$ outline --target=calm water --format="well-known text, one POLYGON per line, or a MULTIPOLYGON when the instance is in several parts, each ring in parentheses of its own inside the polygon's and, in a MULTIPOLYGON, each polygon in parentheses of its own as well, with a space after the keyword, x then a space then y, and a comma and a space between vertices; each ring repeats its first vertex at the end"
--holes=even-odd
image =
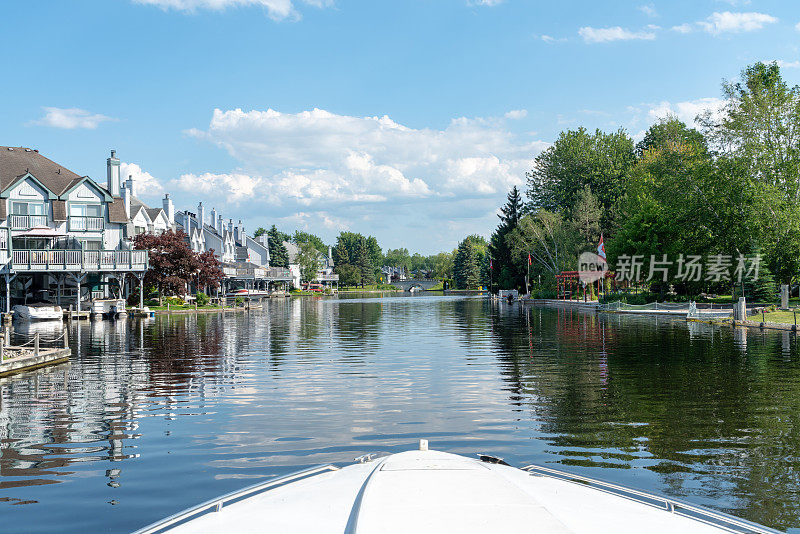
POLYGON ((318 463, 345 462, 370 451, 404 451, 426 437, 434 448, 461 454, 492 453, 514 465, 535 462, 657 491, 783 529, 800 526, 800 350, 789 334, 732 331, 678 320, 592 314, 504 305, 476 298, 424 297, 280 300, 248 313, 189 315, 82 324, 71 364, 0 380, 0 532, 128 532, 193 504, 252 483, 318 463))

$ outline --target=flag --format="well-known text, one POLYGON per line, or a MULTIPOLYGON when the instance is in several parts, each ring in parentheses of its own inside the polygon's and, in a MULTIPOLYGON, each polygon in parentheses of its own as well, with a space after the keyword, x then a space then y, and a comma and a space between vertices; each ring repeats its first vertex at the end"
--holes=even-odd
POLYGON ((531 264, 531 256, 532 255, 528 254, 528 266, 532 265, 531 264))
POLYGON ((606 254, 605 250, 604 243, 603 235, 601 233, 601 236, 599 244, 597 249, 597 253, 604 261, 606 258, 606 254))

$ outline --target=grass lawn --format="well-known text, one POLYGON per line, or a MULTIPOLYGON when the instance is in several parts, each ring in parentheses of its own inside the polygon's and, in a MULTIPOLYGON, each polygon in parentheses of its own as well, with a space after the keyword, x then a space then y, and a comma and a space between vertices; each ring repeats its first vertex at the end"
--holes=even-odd
MULTIPOLYGON (((777 311, 775 312, 769 312, 763 315, 766 322, 782 323, 789 324, 794 324, 794 314, 790 311, 777 311)), ((762 322, 762 314, 748 316, 748 320, 755 322, 762 322)), ((800 317, 797 318, 800 322, 800 317)), ((798 315, 800 315, 799 311, 798 315)))

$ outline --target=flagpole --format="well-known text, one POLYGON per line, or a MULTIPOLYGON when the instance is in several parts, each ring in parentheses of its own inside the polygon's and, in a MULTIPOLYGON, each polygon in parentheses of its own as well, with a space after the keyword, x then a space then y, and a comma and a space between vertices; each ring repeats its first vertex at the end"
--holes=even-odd
POLYGON ((529 253, 528 257, 528 261, 527 272, 525 283, 526 287, 526 295, 530 296, 529 288, 530 268, 531 262, 531 258, 529 253))

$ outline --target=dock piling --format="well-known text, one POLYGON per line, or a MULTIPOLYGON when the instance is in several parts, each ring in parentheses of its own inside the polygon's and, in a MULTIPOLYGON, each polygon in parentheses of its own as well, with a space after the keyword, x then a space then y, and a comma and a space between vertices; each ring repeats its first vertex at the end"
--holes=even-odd
POLYGON ((39 357, 40 349, 40 335, 37 331, 34 335, 34 357, 38 358, 39 357))

